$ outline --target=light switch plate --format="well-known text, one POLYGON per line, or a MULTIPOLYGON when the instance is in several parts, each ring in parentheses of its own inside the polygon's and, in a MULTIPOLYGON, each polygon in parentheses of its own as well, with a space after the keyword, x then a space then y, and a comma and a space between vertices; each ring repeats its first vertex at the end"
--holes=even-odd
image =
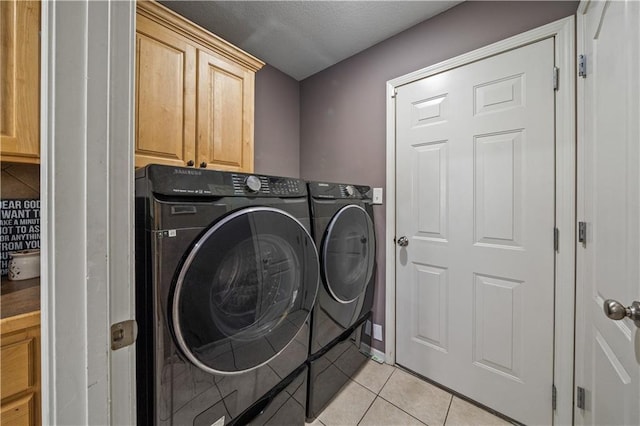
POLYGON ((372 203, 375 204, 383 204, 383 188, 373 188, 373 199, 372 203))

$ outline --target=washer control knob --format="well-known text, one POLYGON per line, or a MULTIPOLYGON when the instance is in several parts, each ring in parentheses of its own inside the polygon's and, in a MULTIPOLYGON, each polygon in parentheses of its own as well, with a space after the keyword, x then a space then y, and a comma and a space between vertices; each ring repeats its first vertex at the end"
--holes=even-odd
POLYGON ((346 193, 349 197, 353 197, 354 196, 356 192, 355 188, 351 185, 347 185, 345 189, 346 193))
POLYGON ((245 184, 248 190, 252 192, 258 192, 261 188, 261 182, 259 178, 253 175, 251 175, 245 180, 245 184))

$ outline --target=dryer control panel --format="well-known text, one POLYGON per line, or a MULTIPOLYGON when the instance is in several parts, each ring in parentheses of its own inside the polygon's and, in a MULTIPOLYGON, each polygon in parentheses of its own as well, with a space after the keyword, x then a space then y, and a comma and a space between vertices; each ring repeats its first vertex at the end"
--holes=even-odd
POLYGON ((349 184, 337 183, 315 182, 309 182, 309 192, 311 197, 321 199, 350 199, 367 200, 371 198, 371 188, 368 186, 349 184))

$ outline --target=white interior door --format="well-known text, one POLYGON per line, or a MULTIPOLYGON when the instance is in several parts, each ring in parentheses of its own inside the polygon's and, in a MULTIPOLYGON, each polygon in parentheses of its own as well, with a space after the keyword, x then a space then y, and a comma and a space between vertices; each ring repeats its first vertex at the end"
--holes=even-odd
POLYGON ((554 307, 554 90, 553 86, 554 46, 553 37, 399 87, 396 99, 397 114, 396 169, 396 236, 406 236, 408 245, 397 248, 396 283, 396 362, 525 424, 552 424, 552 410, 554 307))
POLYGON ((580 52, 587 57, 586 78, 579 83, 579 108, 578 183, 578 220, 586 222, 586 241, 577 247, 576 386, 585 389, 584 408, 575 408, 576 424, 597 425, 640 425, 640 329, 629 319, 614 321, 605 316, 602 305, 606 299, 614 299, 628 306, 634 301, 640 301, 640 147, 640 88, 638 82, 638 70, 640 66, 640 4, 636 1, 584 2, 578 12, 580 52))

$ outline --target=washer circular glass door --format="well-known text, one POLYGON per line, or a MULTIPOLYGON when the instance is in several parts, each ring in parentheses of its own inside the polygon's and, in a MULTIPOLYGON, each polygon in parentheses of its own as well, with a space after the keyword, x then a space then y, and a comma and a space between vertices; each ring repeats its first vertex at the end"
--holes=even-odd
POLYGON ((221 374, 236 374, 261 366, 277 356, 294 338, 309 316, 317 293, 319 273, 318 255, 310 235, 301 223, 291 215, 281 210, 267 207, 254 207, 239 210, 224 217, 209 228, 199 237, 179 267, 172 294, 171 315, 173 333, 181 350, 188 359, 205 371, 221 374))
POLYGON ((324 281, 328 290, 337 301, 343 303, 350 303, 359 297, 365 290, 372 277, 375 259, 375 237, 373 223, 368 213, 361 207, 357 205, 347 205, 338 211, 329 223, 322 245, 322 264, 324 281))

